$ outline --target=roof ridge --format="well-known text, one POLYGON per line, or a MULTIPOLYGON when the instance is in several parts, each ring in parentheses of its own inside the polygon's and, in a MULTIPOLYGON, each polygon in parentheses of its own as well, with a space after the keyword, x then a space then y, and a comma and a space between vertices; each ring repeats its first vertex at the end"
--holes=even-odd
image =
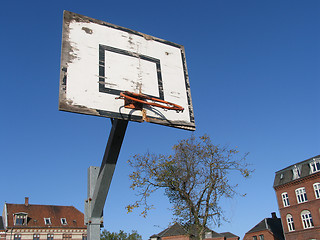
POLYGON ((168 227, 157 234, 156 235, 161 237, 161 235, 164 235, 174 224, 170 226, 168 226, 168 227))
POLYGON ((218 235, 223 236, 222 233, 219 233, 215 231, 210 229, 210 231, 218 235))
POLYGON ((238 236, 230 232, 223 232, 219 234, 225 235, 229 235, 232 236, 230 235, 237 237, 238 237, 238 236))
POLYGON ((287 169, 289 169, 293 167, 298 164, 301 164, 308 161, 312 160, 312 159, 320 157, 320 155, 317 155, 312 157, 301 161, 293 164, 282 169, 275 172, 275 174, 276 174, 283 171, 287 169))
POLYGON ((25 205, 24 203, 20 204, 12 203, 4 203, 7 205, 17 205, 32 206, 47 206, 62 207, 71 207, 76 208, 72 205, 67 205, 69 206, 64 205, 60 205, 44 204, 31 204, 25 205))
POLYGON ((256 227, 257 229, 259 225, 264 223, 264 224, 266 227, 265 223, 265 219, 267 218, 262 219, 260 222, 259 222, 246 233, 248 233, 252 231, 255 232, 253 231, 256 227))

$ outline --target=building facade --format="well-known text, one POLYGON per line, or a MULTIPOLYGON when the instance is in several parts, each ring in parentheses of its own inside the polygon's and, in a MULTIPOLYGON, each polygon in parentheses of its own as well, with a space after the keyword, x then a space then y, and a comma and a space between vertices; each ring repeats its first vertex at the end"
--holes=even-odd
MULTIPOLYGON (((176 223, 161 232, 157 234, 152 235, 149 240, 190 240, 195 239, 194 234, 190 233, 190 231, 188 232, 181 224, 177 223, 176 223)), ((229 232, 219 233, 218 233, 207 228, 202 239, 209 240, 238 240, 241 238, 240 237, 229 232)))
POLYGON ((6 235, 4 227, 3 222, 2 216, 0 216, 0 240, 5 240, 5 237, 6 235))
POLYGON ((277 172, 275 176, 274 185, 283 227, 284 233, 286 240, 313 240, 317 239, 320 240, 320 155, 297 163, 277 172))
POLYGON ((87 240, 87 229, 85 224, 84 226, 84 214, 72 206, 39 205, 29 204, 29 199, 25 198, 25 204, 13 204, 5 203, 4 205, 2 217, 2 226, 0 222, 0 240, 22 240, 26 239, 31 240, 57 240, 55 239, 68 240, 74 239, 77 240, 87 240), (1 234, 1 225, 3 230, 1 234))
POLYGON ((275 212, 274 212, 270 215, 273 217, 269 218, 266 218, 261 221, 255 226, 246 233, 243 239, 244 240, 284 240, 283 230, 282 228, 281 219, 277 217, 275 212))

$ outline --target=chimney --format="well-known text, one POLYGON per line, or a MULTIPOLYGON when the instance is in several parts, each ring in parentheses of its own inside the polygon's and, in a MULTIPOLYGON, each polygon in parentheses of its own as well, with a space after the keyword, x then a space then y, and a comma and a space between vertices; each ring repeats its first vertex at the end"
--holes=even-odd
POLYGON ((29 197, 25 197, 25 206, 29 206, 29 197))
POLYGON ((271 213, 272 219, 277 219, 276 213, 274 212, 271 213))

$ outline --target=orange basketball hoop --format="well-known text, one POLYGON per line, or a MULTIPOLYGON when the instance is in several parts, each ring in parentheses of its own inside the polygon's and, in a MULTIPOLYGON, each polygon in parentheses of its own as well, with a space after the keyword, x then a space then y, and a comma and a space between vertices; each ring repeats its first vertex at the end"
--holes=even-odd
POLYGON ((124 99, 125 101, 125 107, 128 108, 133 109, 142 110, 144 104, 147 105, 158 107, 169 110, 174 110, 178 112, 183 112, 184 108, 176 104, 160 99, 148 96, 144 94, 140 94, 127 91, 120 93, 120 97, 116 98, 119 99, 124 99), (149 100, 151 101, 146 101, 149 100))

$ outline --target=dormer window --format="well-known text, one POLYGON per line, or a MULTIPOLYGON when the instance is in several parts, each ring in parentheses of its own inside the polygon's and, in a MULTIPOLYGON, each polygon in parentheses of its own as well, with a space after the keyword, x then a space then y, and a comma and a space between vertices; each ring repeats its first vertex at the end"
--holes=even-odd
POLYGON ((44 218, 45 225, 51 225, 51 221, 50 218, 44 218))
POLYGON ((209 232, 205 232, 205 239, 212 238, 212 233, 210 230, 209 232))
POLYGON ((312 162, 309 163, 310 167, 310 173, 314 173, 320 171, 320 160, 319 158, 317 159, 314 158, 312 162))
POLYGON ((63 225, 67 225, 67 221, 66 218, 61 218, 61 224, 63 225))
POLYGON ((300 178, 301 174, 301 166, 294 165, 294 168, 292 169, 293 173, 293 180, 299 178, 300 178))
POLYGON ((15 214, 14 215, 14 224, 17 225, 26 225, 27 223, 27 213, 17 213, 15 214))

